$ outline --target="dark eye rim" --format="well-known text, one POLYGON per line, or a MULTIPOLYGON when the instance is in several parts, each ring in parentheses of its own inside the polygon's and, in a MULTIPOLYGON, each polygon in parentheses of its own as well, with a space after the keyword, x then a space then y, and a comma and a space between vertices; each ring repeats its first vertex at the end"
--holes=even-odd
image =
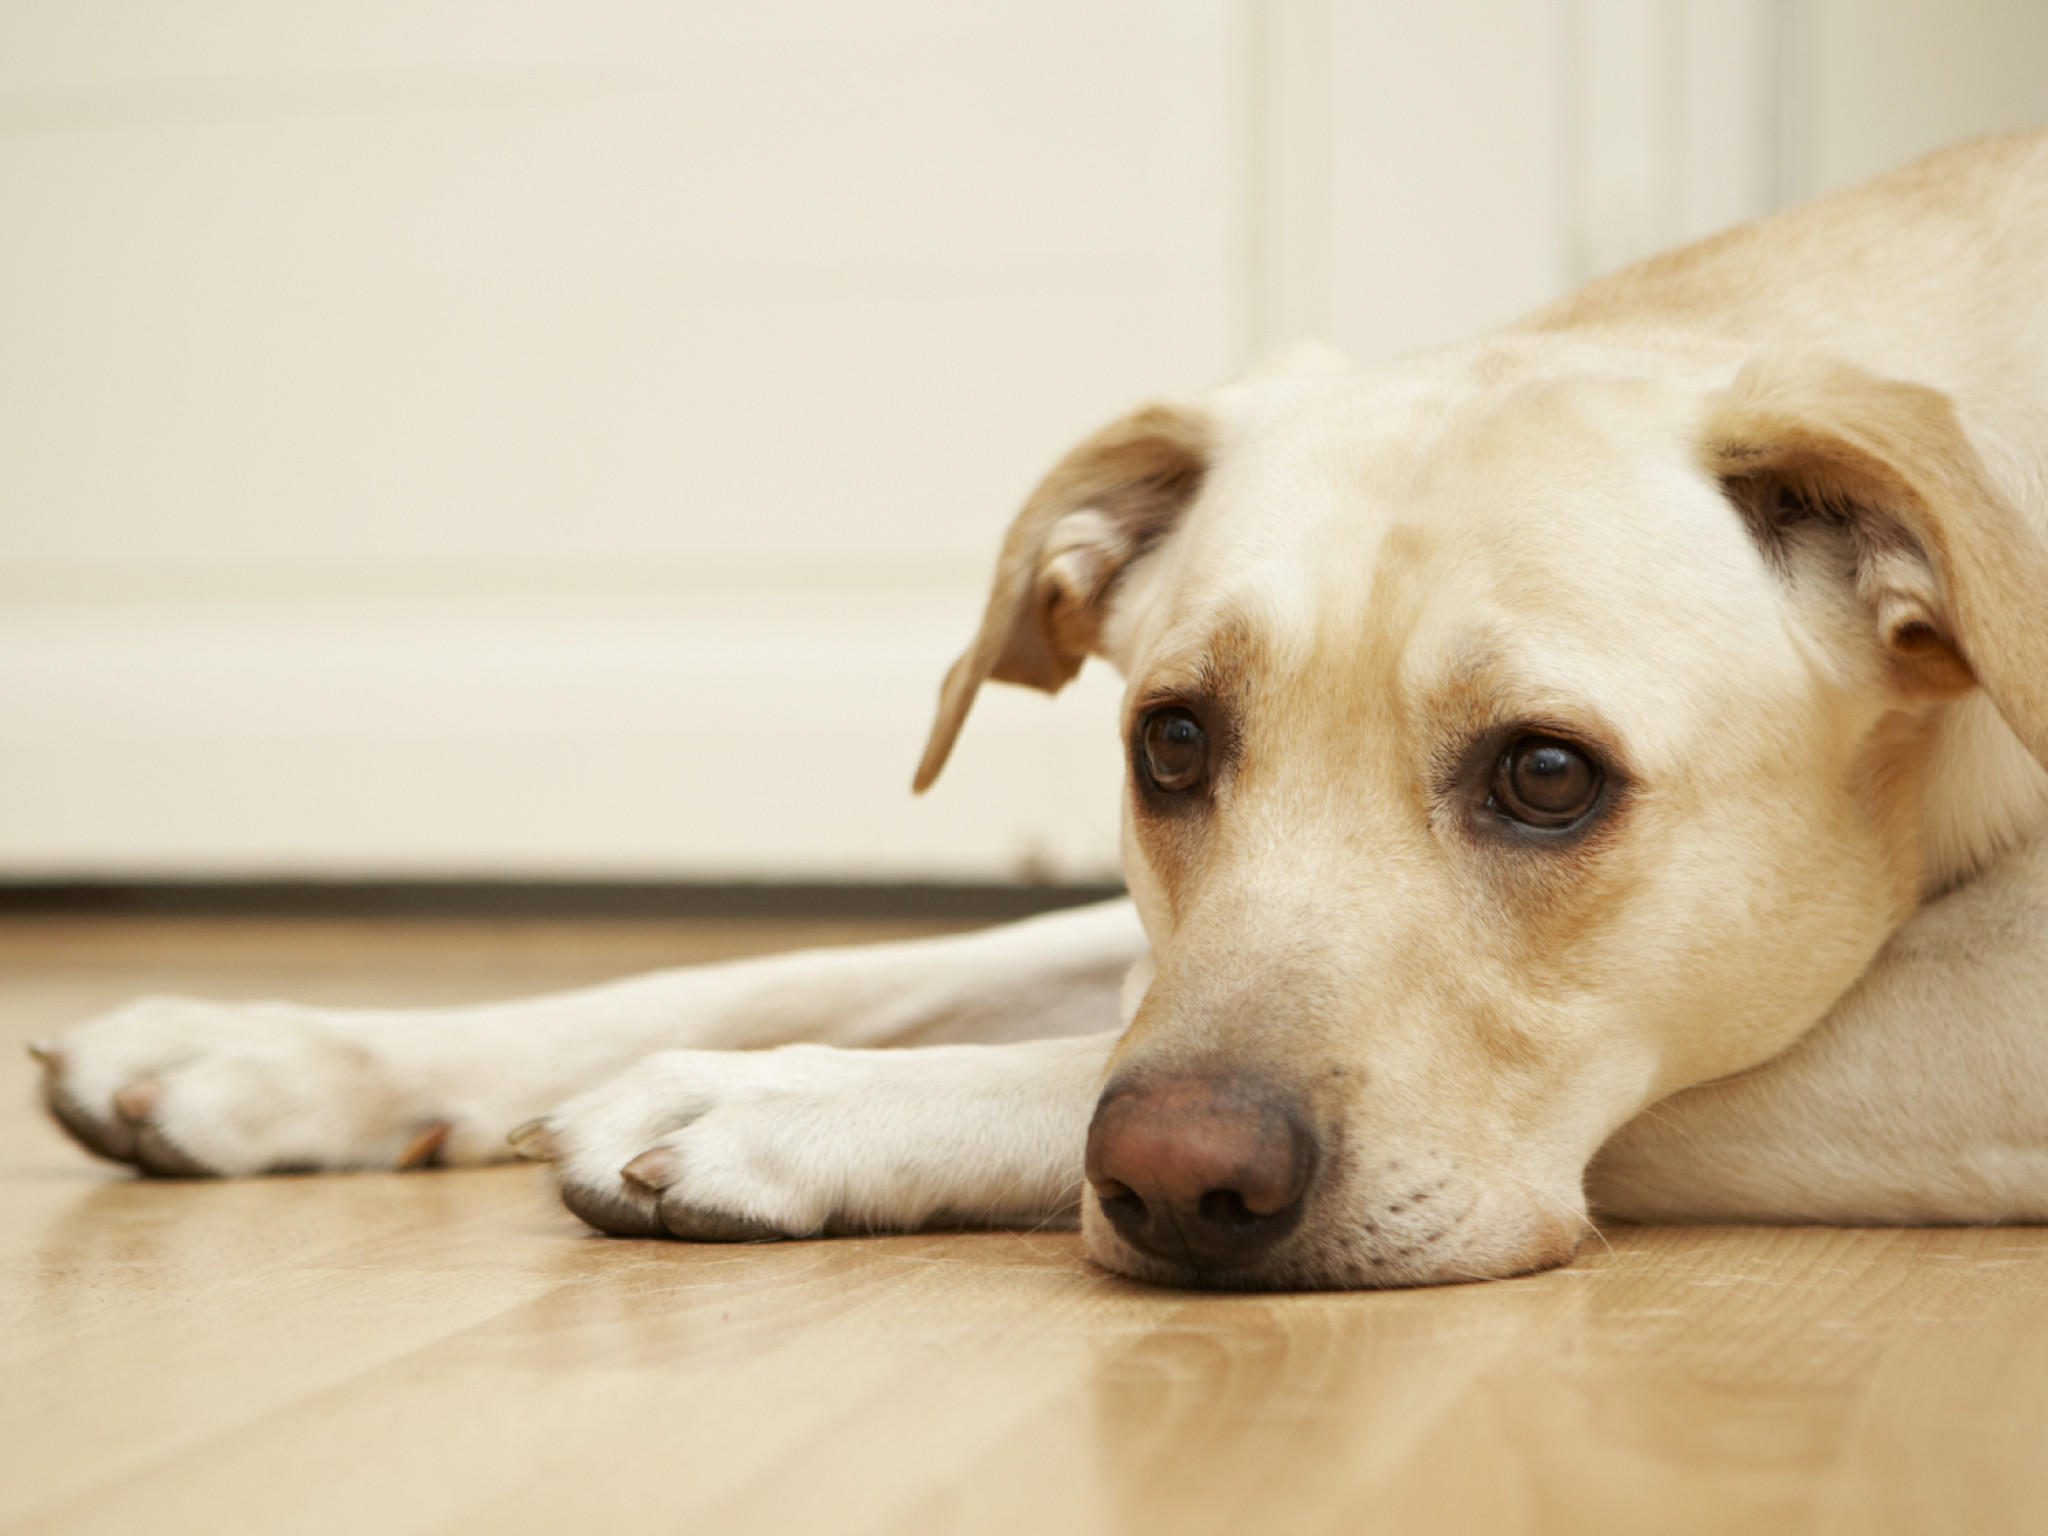
POLYGON ((1131 733, 1129 756, 1137 777, 1148 793, 1158 797, 1179 798, 1201 790, 1214 774, 1216 746, 1215 734, 1207 722, 1202 711, 1189 701, 1178 699, 1164 699, 1149 704, 1135 715, 1131 733), (1193 723, 1202 736, 1201 760, 1192 776, 1182 783, 1163 782, 1155 772, 1147 746, 1147 737, 1154 722, 1166 716, 1185 717, 1193 723))

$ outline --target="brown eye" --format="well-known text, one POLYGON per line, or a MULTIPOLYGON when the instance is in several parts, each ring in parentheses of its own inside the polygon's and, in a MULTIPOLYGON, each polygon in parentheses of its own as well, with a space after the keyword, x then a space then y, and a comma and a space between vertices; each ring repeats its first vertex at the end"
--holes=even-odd
POLYGON ((1169 707, 1152 711, 1145 717, 1140 728, 1138 757, 1143 775, 1153 788, 1166 792, 1184 791, 1199 783, 1206 773, 1208 754, 1207 734, 1192 712, 1182 707, 1169 707))
POLYGON ((1509 745, 1496 766, 1491 792, 1492 802, 1499 811, 1517 821, 1539 828, 1560 828, 1576 822, 1594 805, 1604 779, 1599 767, 1576 747, 1555 738, 1531 735, 1518 738, 1509 745))

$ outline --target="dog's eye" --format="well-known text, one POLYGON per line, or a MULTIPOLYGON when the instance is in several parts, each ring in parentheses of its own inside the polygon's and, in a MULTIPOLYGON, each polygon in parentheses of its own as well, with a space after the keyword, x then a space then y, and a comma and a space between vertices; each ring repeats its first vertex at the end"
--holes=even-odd
POLYGON ((1149 712, 1141 724, 1138 756, 1143 774, 1153 788, 1169 793, 1189 789, 1201 781, 1207 769, 1208 747, 1206 732, 1191 711, 1180 707, 1166 707, 1149 712))
POLYGON ((1603 780, 1601 769, 1578 748, 1552 737, 1533 735, 1518 738, 1509 745, 1497 762, 1490 793, 1494 807, 1513 819, 1537 828, 1560 828, 1574 823, 1587 813, 1598 796, 1603 780))

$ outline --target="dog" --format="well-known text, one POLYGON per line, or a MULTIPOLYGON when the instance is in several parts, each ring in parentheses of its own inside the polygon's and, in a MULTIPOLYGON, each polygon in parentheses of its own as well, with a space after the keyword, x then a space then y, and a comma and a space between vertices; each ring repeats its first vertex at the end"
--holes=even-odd
POLYGON ((193 1175, 485 1163, 517 1152, 553 1162, 568 1207, 606 1233, 720 1241, 1078 1217, 1094 1263, 1150 1282, 1230 1288, 1378 1287, 1502 1277, 1567 1263, 1593 1218, 1860 1223, 2048 1220, 2048 135, 1990 139, 1608 277, 1497 335, 1367 373, 1318 354, 1106 426, 1055 466, 1008 530, 980 631, 947 676, 916 787, 934 780, 984 681, 1056 691, 1093 655, 1125 677, 1124 900, 968 935, 697 967, 509 1005, 371 1012, 146 999, 39 1046, 49 1111, 87 1149, 154 1174, 193 1175))

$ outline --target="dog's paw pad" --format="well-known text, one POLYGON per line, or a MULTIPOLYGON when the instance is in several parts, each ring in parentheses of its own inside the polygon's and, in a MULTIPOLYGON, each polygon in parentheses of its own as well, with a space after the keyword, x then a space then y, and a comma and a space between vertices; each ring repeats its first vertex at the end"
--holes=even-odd
POLYGON ((144 1173, 165 1178, 210 1178, 219 1176, 219 1171, 193 1155, 153 1121, 144 1120, 134 1125, 134 1162, 144 1173))
POLYGON ((787 1240, 801 1234, 792 1234, 769 1222, 688 1205, 678 1201, 664 1199, 660 1207, 660 1216, 664 1228, 670 1236, 681 1240, 714 1243, 773 1241, 787 1240))
POLYGON ((611 1236, 634 1237, 660 1237, 668 1235, 659 1215, 658 1201, 644 1191, 618 1180, 604 1181, 565 1178, 559 1184, 559 1194, 565 1206, 576 1216, 592 1228, 611 1236))

